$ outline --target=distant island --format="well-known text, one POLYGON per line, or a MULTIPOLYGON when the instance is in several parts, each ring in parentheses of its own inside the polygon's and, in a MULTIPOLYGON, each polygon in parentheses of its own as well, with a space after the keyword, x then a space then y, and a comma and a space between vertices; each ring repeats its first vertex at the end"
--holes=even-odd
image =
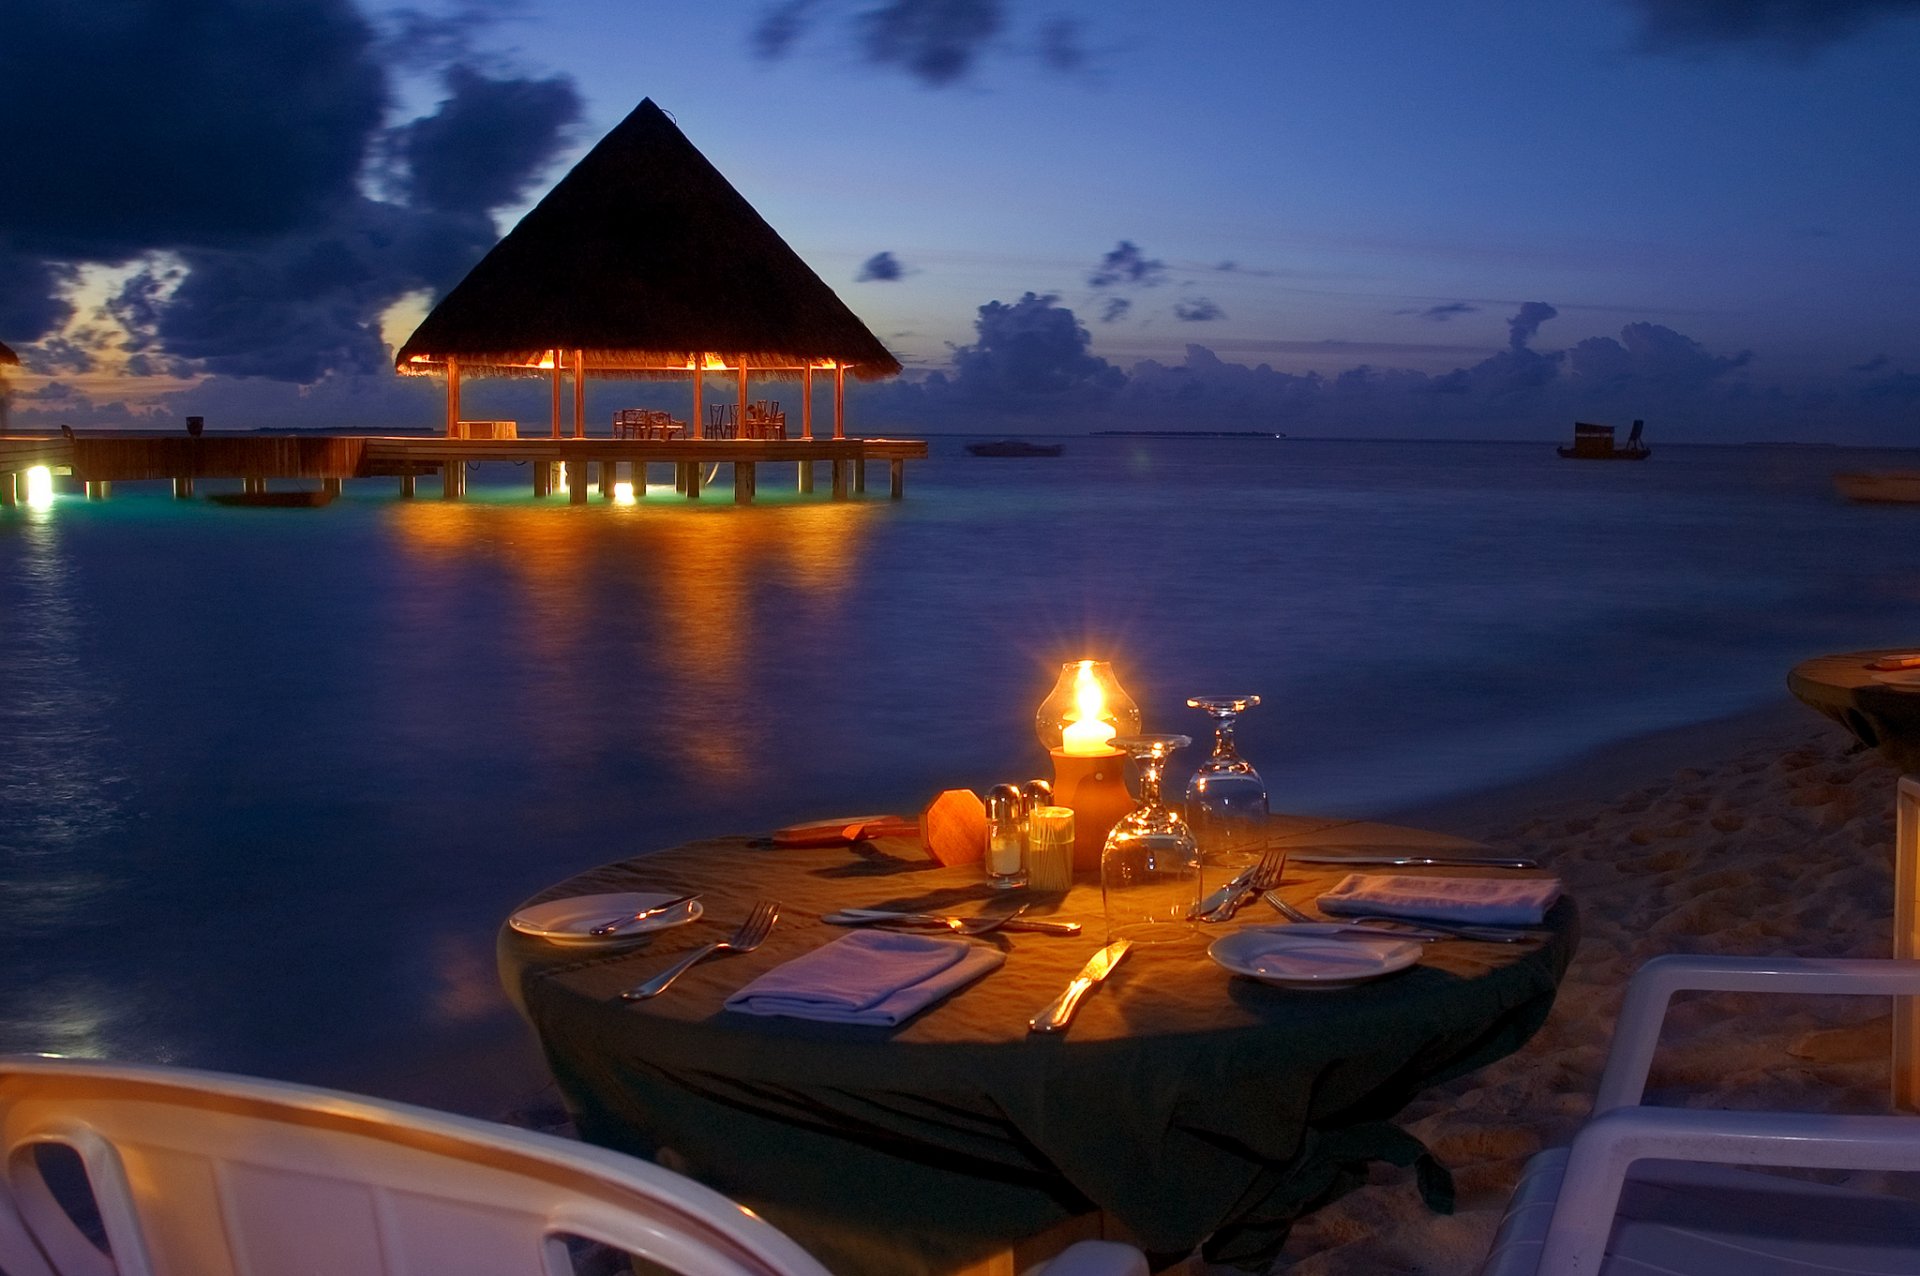
POLYGON ((1239 438, 1282 439, 1287 437, 1284 433, 1263 431, 1177 430, 1104 430, 1091 432, 1094 437, 1108 436, 1194 438, 1239 438))

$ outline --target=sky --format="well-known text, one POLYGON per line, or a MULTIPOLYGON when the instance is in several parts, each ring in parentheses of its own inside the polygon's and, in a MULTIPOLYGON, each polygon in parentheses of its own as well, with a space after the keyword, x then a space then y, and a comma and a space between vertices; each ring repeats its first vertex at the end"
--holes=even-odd
MULTIPOLYGON (((392 374, 390 353, 431 305, 612 125, 650 96, 904 363, 902 379, 857 389, 852 408, 864 432, 1202 428, 1374 437, 1559 438, 1573 420, 1647 421, 1654 441, 1920 443, 1920 0, 1206 0, 419 0, 1 0, 0 336, 24 361, 8 378, 15 427, 175 427, 190 413, 218 428, 432 425, 440 408, 433 384, 392 374)), ((540 418, 528 389, 507 384, 469 391, 469 408, 540 418)), ((612 406, 631 387, 595 387, 594 415, 612 406)))

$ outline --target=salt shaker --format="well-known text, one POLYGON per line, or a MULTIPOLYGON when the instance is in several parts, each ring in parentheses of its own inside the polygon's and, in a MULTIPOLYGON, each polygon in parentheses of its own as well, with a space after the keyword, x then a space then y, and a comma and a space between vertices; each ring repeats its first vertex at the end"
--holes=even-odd
POLYGON ((983 864, 994 887, 1007 889, 1026 886, 1027 876, 1024 860, 1025 804, 1019 789, 1010 784, 998 784, 988 791, 985 802, 987 821, 987 843, 983 864))

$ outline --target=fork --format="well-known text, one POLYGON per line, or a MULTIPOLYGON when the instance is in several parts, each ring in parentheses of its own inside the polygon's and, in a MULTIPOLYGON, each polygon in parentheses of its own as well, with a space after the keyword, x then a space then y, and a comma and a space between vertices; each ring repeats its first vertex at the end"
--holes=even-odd
POLYGON ((1230 919, 1254 896, 1270 891, 1279 885, 1284 869, 1286 848, 1269 846, 1265 851, 1261 859, 1238 879, 1238 887, 1232 891, 1222 903, 1199 917, 1202 922, 1222 922, 1230 919))
MULTIPOLYGON (((1420 939, 1453 938, 1486 942, 1515 943, 1538 937, 1536 932, 1521 930, 1508 931, 1490 927, 1459 925, 1422 920, 1418 921, 1381 916, 1377 917, 1359 917, 1331 924, 1344 926, 1355 932, 1420 939)), ((1290 921, 1314 924, 1324 924, 1286 902, 1276 892, 1268 891, 1262 895, 1266 902, 1290 921)))
POLYGON ((943 928, 952 933, 970 937, 988 934, 998 930, 1024 913, 1032 905, 1023 902, 1009 911, 989 916, 962 917, 956 916, 941 916, 928 923, 908 922, 896 925, 881 924, 874 929, 899 930, 908 933, 943 928))
POLYGON ((758 903, 731 937, 699 948, 650 979, 623 992, 620 997, 625 1000, 641 1000, 653 997, 664 991, 685 971, 705 958, 718 952, 742 953, 751 951, 760 945, 770 932, 778 917, 779 905, 777 901, 763 900, 758 903))

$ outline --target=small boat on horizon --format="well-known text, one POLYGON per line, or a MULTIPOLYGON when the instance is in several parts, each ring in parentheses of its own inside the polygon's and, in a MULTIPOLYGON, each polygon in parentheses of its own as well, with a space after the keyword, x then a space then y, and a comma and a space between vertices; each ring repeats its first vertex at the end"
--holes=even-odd
POLYGON ((1920 504, 1920 471, 1835 472, 1832 477, 1835 487, 1844 498, 1853 503, 1892 504, 1920 504))
POLYGON ((1582 422, 1575 422, 1573 446, 1556 448, 1559 457, 1569 459, 1610 460, 1643 460, 1651 455, 1651 448, 1642 441, 1644 421, 1634 420, 1626 444, 1619 446, 1614 445, 1614 427, 1582 422))
POLYGON ((1065 446, 1060 444, 1038 444, 1018 439, 974 443, 966 445, 967 452, 974 456, 991 457, 1056 457, 1062 455, 1065 446))

